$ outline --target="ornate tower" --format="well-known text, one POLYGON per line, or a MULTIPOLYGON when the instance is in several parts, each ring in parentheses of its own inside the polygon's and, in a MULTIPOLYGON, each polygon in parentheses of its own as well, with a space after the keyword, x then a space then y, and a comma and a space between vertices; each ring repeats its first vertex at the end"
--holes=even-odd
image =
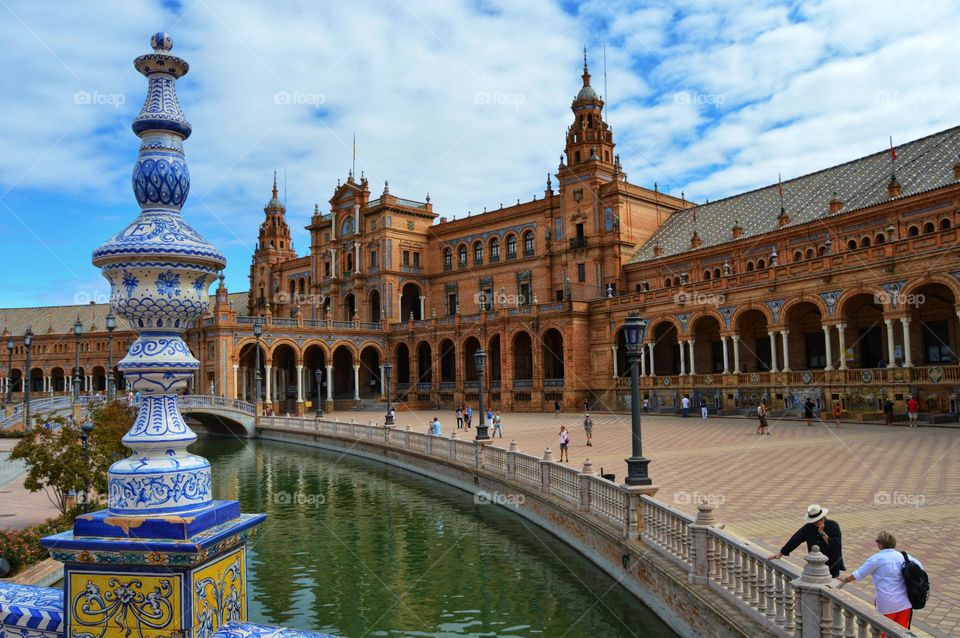
POLYGON ((568 170, 572 172, 580 172, 584 170, 598 171, 612 174, 614 169, 614 146, 612 132, 603 119, 603 109, 604 103, 590 84, 591 76, 589 72, 585 49, 584 51, 584 64, 582 77, 583 85, 572 103, 571 108, 575 117, 574 122, 567 130, 565 153, 568 170))
POLYGON ((210 464, 186 449, 197 438, 182 419, 176 400, 199 365, 182 338, 182 333, 208 310, 208 288, 225 265, 225 257, 186 223, 180 212, 191 186, 182 144, 192 131, 177 102, 174 82, 188 72, 187 62, 168 53, 173 46, 169 35, 160 32, 151 37, 152 53, 138 57, 133 64, 149 81, 147 99, 132 127, 141 142, 131 181, 142 212, 130 225, 94 251, 93 260, 111 284, 111 306, 139 334, 118 366, 143 398, 135 423, 122 440, 132 453, 111 466, 108 475, 108 509, 77 517, 73 530, 41 540, 55 558, 66 563, 64 577, 66 635, 94 634, 103 638, 137 635, 208 636, 226 621, 246 619, 245 542, 265 516, 241 514, 237 501, 212 501, 210 464))
POLYGON ((264 208, 265 218, 259 229, 258 244, 252 259, 250 273, 251 291, 249 304, 251 313, 257 308, 264 308, 268 301, 273 308, 278 302, 278 282, 274 281, 272 266, 287 260, 296 259, 296 253, 293 248, 290 229, 285 218, 285 206, 279 201, 275 172, 271 198, 264 208))

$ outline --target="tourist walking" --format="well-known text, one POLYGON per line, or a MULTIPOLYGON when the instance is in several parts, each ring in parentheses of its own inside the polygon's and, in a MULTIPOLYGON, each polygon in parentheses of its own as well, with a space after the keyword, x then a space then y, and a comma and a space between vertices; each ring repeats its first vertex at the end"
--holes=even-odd
POLYGON ((907 553, 896 550, 896 539, 893 534, 882 530, 877 536, 875 541, 878 551, 872 555, 858 568, 841 580, 846 583, 872 576, 875 590, 875 604, 877 611, 898 624, 909 629, 911 625, 913 610, 924 606, 929 587, 925 573, 918 577, 923 568, 921 563, 907 553), (907 578, 924 583, 915 588, 920 590, 919 597, 915 591, 913 600, 908 588, 907 578), (907 568, 908 561, 917 565, 907 568))
POLYGON ((568 449, 570 438, 568 430, 565 426, 561 425, 559 434, 560 456, 560 462, 569 462, 568 449))
POLYGON ((472 406, 468 405, 466 409, 465 420, 465 425, 468 430, 471 428, 473 409, 472 411, 472 406))
POLYGON ((438 437, 442 435, 441 425, 439 421, 438 417, 435 417, 430 425, 429 433, 434 436, 438 437))
POLYGON ((707 403, 705 399, 701 398, 700 401, 700 406, 701 416, 704 420, 708 418, 708 408, 707 403))
POLYGON ((788 555, 803 543, 806 543, 808 553, 816 545, 827 558, 827 565, 833 578, 837 578, 840 572, 846 570, 842 555, 841 530, 838 522, 825 518, 829 510, 817 504, 810 504, 804 520, 804 525, 789 539, 779 552, 769 557, 770 560, 776 560, 788 555))
POLYGON ((914 428, 918 427, 919 403, 917 399, 910 395, 906 404, 909 423, 910 427, 914 428))
POLYGON ((586 446, 592 446, 593 422, 589 414, 586 414, 583 424, 585 433, 586 441, 586 446))
POLYGON ((487 409, 486 414, 486 423, 488 427, 492 427, 493 425, 494 417, 494 413, 491 409, 487 409))
POLYGON ((456 408, 456 421, 457 429, 463 429, 463 406, 461 405, 456 408))
POLYGON ((767 419, 767 407, 764 400, 761 400, 757 408, 757 414, 759 422, 756 432, 759 435, 770 434, 767 430, 768 426, 767 419))
POLYGON ((832 409, 833 419, 834 417, 836 427, 839 429, 840 427, 840 418, 842 414, 842 409, 839 402, 835 402, 832 409))
POLYGON ((812 420, 814 417, 814 413, 815 405, 812 400, 809 396, 803 405, 804 411, 804 418, 808 427, 812 427, 812 420))
POLYGON ((894 409, 894 405, 893 401, 889 398, 887 398, 884 403, 883 407, 883 411, 886 425, 893 425, 894 409))
POLYGON ((503 438, 502 425, 502 420, 499 411, 492 418, 492 430, 491 439, 498 433, 499 433, 500 438, 503 438))
POLYGON ((684 395, 681 400, 682 416, 683 418, 687 418, 689 415, 690 400, 688 395, 684 395))
POLYGON ((559 416, 561 408, 560 401, 555 399, 554 403, 554 407, 555 417, 556 418, 559 416))
POLYGON ((642 402, 642 406, 644 414, 648 414, 649 410, 649 398, 645 397, 642 402))

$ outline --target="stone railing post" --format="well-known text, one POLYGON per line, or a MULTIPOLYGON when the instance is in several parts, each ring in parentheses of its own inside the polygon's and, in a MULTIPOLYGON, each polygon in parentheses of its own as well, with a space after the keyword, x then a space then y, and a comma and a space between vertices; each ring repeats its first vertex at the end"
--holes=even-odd
MULTIPOLYGON (((475 449, 475 468, 479 469, 483 467, 483 453, 484 445, 476 442, 474 443, 475 449)), ((459 315, 457 318, 459 319, 459 315)))
POLYGON ((548 446, 545 450, 542 460, 540 462, 541 484, 541 490, 544 492, 549 492, 550 486, 550 476, 549 467, 553 462, 553 453, 548 446))
POLYGON ((590 511, 590 479, 594 474, 592 462, 587 458, 584 462, 580 474, 578 475, 580 491, 580 498, 579 511, 590 511))
MULTIPOLYGON (((404 447, 409 449, 410 445, 410 433, 412 429, 410 425, 407 425, 404 430, 404 447)), ((389 436, 389 429, 387 432, 387 436, 389 436)))
POLYGON ((516 479, 516 463, 515 454, 520 451, 517 443, 515 440, 511 440, 507 456, 507 479, 516 479))
POLYGON ((805 565, 799 578, 795 579, 792 583, 796 592, 796 605, 800 612, 797 621, 797 630, 796 637, 801 638, 820 638, 823 634, 824 627, 829 634, 830 620, 830 601, 823 593, 826 588, 836 582, 831 576, 827 564, 828 558, 820 552, 819 546, 813 546, 812 550, 805 557, 805 565))
POLYGON ((693 554, 692 558, 693 570, 688 576, 689 583, 705 584, 709 581, 710 567, 709 545, 710 541, 708 529, 715 525, 714 506, 702 500, 698 505, 698 513, 695 521, 689 528, 692 538, 692 546, 693 554))

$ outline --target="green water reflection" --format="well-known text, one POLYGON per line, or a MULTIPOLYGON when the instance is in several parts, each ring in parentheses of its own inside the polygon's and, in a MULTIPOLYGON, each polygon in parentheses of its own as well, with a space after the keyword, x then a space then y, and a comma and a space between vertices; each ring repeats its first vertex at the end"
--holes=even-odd
POLYGON ((518 516, 493 505, 477 505, 468 493, 382 464, 290 444, 210 438, 201 440, 193 449, 211 460, 217 498, 239 499, 245 512, 265 512, 270 516, 249 550, 250 620, 328 632, 352 638, 375 636, 631 637, 659 637, 676 635, 631 595, 568 546, 518 516))

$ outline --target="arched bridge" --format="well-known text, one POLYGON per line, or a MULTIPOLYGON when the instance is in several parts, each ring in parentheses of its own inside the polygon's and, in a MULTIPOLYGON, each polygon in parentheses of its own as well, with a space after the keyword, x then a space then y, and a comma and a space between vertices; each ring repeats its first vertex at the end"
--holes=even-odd
MULTIPOLYGON (((255 433, 255 405, 244 401, 209 395, 188 395, 179 397, 179 404, 182 414, 201 424, 211 433, 226 433, 251 438, 255 433)), ((43 398, 30 400, 31 415, 70 414, 72 402, 69 396, 43 398)), ((0 430, 16 429, 22 426, 24 414, 24 404, 14 405, 12 415, 0 417, 0 430)), ((96 398, 83 395, 78 401, 86 407, 96 398)))

